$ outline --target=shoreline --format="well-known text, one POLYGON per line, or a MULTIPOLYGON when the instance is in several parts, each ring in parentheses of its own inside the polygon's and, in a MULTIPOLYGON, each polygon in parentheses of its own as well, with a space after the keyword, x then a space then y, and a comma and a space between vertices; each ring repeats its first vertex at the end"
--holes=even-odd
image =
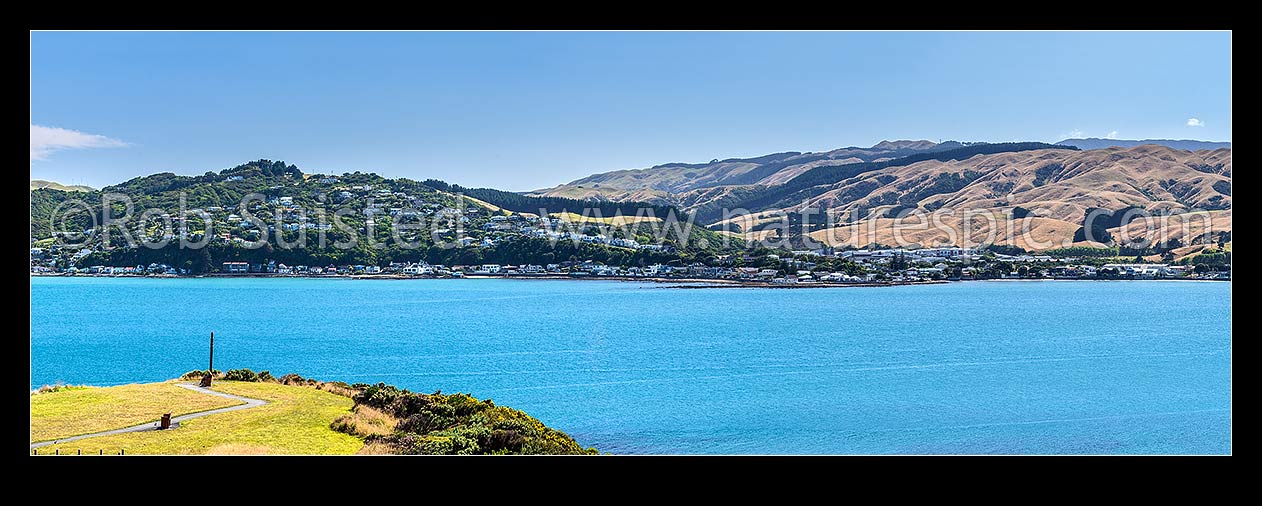
POLYGON ((115 274, 30 273, 30 277, 58 277, 164 279, 324 279, 353 280, 447 280, 470 279, 547 280, 566 280, 581 281, 594 280, 667 284, 693 284, 682 286, 668 286, 663 288, 684 289, 721 288, 761 288, 790 289, 899 286, 945 284, 960 282, 1031 282, 1054 281, 1168 281, 1191 282, 1230 282, 1231 279, 1145 278, 1127 279, 1075 278, 1003 278, 840 283, 818 281, 803 283, 776 283, 764 281, 732 279, 606 276, 572 276, 567 274, 515 275, 468 275, 461 277, 427 277, 396 274, 305 275, 267 273, 186 275, 159 274, 155 275, 115 274))

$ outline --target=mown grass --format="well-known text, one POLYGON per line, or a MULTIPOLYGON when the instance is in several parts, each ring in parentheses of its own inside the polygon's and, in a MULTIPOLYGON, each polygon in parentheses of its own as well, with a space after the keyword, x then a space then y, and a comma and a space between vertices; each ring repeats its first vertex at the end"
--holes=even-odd
POLYGON ((197 393, 177 386, 172 382, 166 382, 97 388, 73 387, 32 395, 30 399, 30 442, 37 442, 137 425, 158 420, 163 413, 171 412, 175 416, 241 404, 241 401, 197 393))
MULTIPOLYGON (((350 413, 353 402, 349 398, 307 386, 293 386, 274 383, 251 383, 220 381, 213 388, 222 392, 269 401, 267 405, 188 420, 175 430, 154 431, 97 437, 40 448, 41 455, 59 450, 63 454, 74 454, 79 447, 94 455, 102 448, 107 455, 117 454, 121 447, 128 454, 286 454, 293 455, 354 454, 364 446, 360 438, 332 430, 329 425, 340 416, 350 413)), ((189 392, 204 397, 213 397, 189 392)))

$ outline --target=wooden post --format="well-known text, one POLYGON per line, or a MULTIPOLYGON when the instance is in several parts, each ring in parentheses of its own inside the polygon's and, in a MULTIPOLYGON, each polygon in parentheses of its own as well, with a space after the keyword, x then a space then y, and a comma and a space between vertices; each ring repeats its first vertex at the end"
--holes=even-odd
POLYGON ((77 449, 77 455, 82 455, 82 451, 81 449, 77 449))
POLYGON ((103 448, 99 450, 99 455, 103 455, 103 448))
POLYGON ((55 449, 55 455, 59 455, 59 449, 55 449))

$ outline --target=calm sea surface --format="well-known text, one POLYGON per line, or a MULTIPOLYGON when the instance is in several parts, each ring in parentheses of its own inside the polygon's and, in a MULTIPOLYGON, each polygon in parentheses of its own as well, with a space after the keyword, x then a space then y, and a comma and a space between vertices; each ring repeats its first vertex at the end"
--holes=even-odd
POLYGON ((1231 448, 1230 285, 1206 282, 978 282, 925 286, 791 290, 759 289, 670 289, 661 285, 609 281, 32 278, 31 283, 31 386, 62 382, 107 385, 164 380, 205 366, 208 333, 216 332, 216 369, 245 368, 351 382, 385 382, 418 391, 466 392, 520 409, 602 451, 615 453, 748 454, 1228 453, 1231 448))

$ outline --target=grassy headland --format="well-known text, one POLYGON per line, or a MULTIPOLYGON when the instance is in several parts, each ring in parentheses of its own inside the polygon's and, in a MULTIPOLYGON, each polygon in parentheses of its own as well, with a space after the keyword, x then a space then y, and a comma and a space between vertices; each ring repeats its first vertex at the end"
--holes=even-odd
MULTIPOLYGON (((373 385, 315 381, 290 374, 277 378, 236 369, 220 375, 211 389, 229 394, 267 401, 265 405, 186 420, 173 430, 136 432, 101 436, 43 447, 38 453, 75 454, 80 448, 86 453, 117 454, 121 448, 128 454, 282 454, 297 455, 368 454, 595 454, 597 450, 583 447, 566 434, 548 427, 526 413, 464 394, 414 393, 383 384, 373 385)), ((66 389, 32 395, 32 442, 132 426, 156 419, 159 414, 170 411, 178 415, 233 405, 241 402, 184 389, 169 382, 98 388, 66 389)))

